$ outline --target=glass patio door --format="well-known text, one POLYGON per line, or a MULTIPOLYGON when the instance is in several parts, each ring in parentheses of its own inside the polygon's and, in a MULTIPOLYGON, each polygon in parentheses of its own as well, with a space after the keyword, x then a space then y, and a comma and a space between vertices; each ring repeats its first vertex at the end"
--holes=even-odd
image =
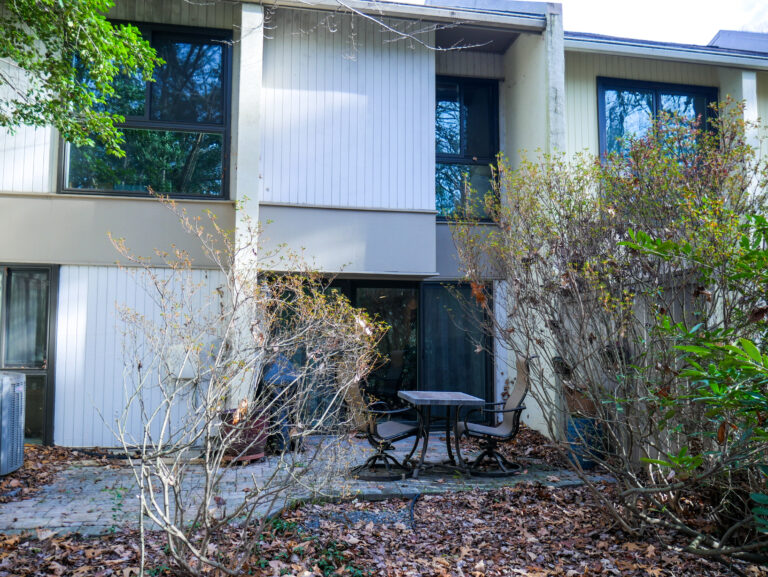
POLYGON ((423 283, 422 294, 423 344, 420 385, 422 390, 438 390, 462 392, 488 400, 492 399, 492 364, 488 349, 488 339, 480 324, 484 312, 478 307, 474 307, 469 286, 454 284, 447 286, 440 283, 423 283))
POLYGON ((26 378, 25 440, 29 442, 50 442, 50 411, 48 406, 51 402, 49 387, 51 369, 48 356, 51 333, 50 321, 51 313, 51 269, 46 267, 18 267, 6 266, 0 268, 0 370, 24 373, 26 378))
POLYGON ((364 309, 371 315, 389 324, 391 328, 385 335, 379 345, 379 351, 386 360, 383 365, 368 378, 368 393, 396 406, 402 404, 397 395, 398 390, 415 390, 418 385, 419 286, 415 284, 408 286, 356 286, 354 292, 354 305, 364 309))

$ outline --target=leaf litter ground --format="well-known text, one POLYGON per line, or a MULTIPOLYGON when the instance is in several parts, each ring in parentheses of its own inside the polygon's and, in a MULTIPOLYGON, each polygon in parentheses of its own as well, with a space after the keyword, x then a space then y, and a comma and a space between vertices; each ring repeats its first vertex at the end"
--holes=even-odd
MULTIPOLYGON (((673 576, 768 575, 764 568, 738 563, 735 573, 726 566, 669 549, 661 543, 675 544, 675 535, 665 534, 634 538, 621 532, 599 513, 588 490, 582 487, 552 488, 528 484, 494 490, 422 496, 416 501, 405 499, 371 502, 352 501, 332 504, 308 504, 286 512, 271 522, 261 536, 252 536, 260 543, 246 567, 243 575, 293 575, 297 577, 347 575, 491 577, 525 575, 531 577, 601 575, 640 576, 673 576)), ((0 575, 74 575, 131 577, 138 566, 138 534, 134 531, 119 531, 99 538, 61 537, 40 532, 36 535, 0 536, 0 575)), ((151 532, 148 543, 149 575, 175 575, 163 551, 163 535, 151 532)), ((216 547, 224 558, 233 536, 223 535, 216 547)))

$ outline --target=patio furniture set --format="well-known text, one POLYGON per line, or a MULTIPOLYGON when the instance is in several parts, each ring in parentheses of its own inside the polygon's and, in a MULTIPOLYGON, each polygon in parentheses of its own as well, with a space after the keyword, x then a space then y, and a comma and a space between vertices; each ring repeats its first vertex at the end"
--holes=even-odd
POLYGON ((520 420, 529 386, 529 364, 527 359, 518 359, 516 383, 505 402, 489 403, 480 398, 465 393, 448 391, 398 391, 398 397, 407 403, 409 407, 393 408, 383 401, 376 401, 362 408, 367 417, 364 431, 376 453, 350 472, 360 480, 397 480, 407 477, 417 478, 421 472, 438 468, 446 468, 459 473, 478 476, 504 476, 516 474, 520 469, 519 465, 508 460, 498 451, 498 443, 512 441, 519 429, 520 420), (436 420, 432 415, 432 407, 445 407, 446 413, 443 421, 448 459, 438 464, 426 460, 432 426, 436 420), (472 461, 466 462, 461 455, 461 437, 478 439, 481 452, 472 461), (414 443, 407 456, 400 462, 393 453, 393 443, 414 437, 414 443), (417 423, 395 420, 412 409, 416 409, 417 423), (416 461, 411 460, 421 442, 421 455, 416 461), (474 415, 478 420, 497 424, 482 424, 471 420, 474 415))

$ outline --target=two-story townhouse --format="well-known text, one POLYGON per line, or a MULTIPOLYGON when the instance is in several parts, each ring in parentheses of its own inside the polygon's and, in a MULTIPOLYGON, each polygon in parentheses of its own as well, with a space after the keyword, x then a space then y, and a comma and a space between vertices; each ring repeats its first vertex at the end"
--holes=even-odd
MULTIPOLYGON (((603 152, 623 133, 641 131, 650 113, 670 108, 697 115, 706 101, 730 95, 746 100, 749 118, 768 112, 768 54, 738 46, 693 47, 563 33, 559 4, 470 0, 427 0, 423 2, 338 2, 331 0, 194 4, 178 0, 119 0, 110 17, 139 24, 166 62, 150 85, 126 80, 120 105, 125 116, 126 159, 114 162, 97 149, 79 150, 61 141, 52 130, 24 128, 0 138, 0 368, 28 374, 27 435, 51 443, 70 446, 115 445, 108 423, 123 409, 123 358, 114 304, 123 302, 141 313, 152 306, 128 270, 119 268, 106 232, 125 239, 136 255, 177 244, 196 259, 195 275, 214 293, 222 278, 203 261, 199 247, 181 232, 173 216, 146 194, 147 185, 174 197, 193 215, 212 210, 226 228, 238 226, 238 213, 264 223, 266 244, 302 248, 314 266, 335 276, 337 288, 393 326, 381 346, 390 362, 370 378, 380 395, 410 388, 456 389, 498 399, 509 376, 501 349, 494 358, 482 352, 470 311, 456 303, 456 293, 465 292, 446 218, 462 206, 464 179, 483 189, 498 151, 516 162, 522 152, 603 152)), ((529 408, 528 423, 542 426, 537 407, 529 408)))

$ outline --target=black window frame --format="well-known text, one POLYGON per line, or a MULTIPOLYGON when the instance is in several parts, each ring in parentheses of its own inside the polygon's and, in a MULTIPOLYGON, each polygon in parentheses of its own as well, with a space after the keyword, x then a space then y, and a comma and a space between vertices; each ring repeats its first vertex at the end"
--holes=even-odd
MULTIPOLYGON (((121 129, 153 130, 164 131, 212 133, 222 134, 222 181, 221 194, 217 196, 190 194, 169 193, 168 196, 175 199, 187 199, 213 201, 230 201, 230 170, 232 83, 232 32, 228 30, 116 20, 110 20, 113 25, 130 24, 138 28, 150 43, 154 32, 178 40, 201 41, 211 43, 221 43, 223 48, 222 57, 223 119, 221 124, 152 120, 150 107, 152 82, 145 82, 145 107, 143 116, 125 116, 125 122, 116 125, 121 129)), ((58 172, 59 194, 65 194, 144 198, 152 198, 148 192, 137 192, 120 190, 73 188, 67 186, 67 175, 71 144, 60 138, 59 147, 58 172)))
MULTIPOLYGON (((465 151, 459 154, 437 153, 437 143, 435 143, 436 159, 436 164, 466 165, 479 166, 490 166, 494 164, 500 151, 499 80, 495 79, 468 77, 440 75, 436 77, 435 98, 435 110, 437 106, 437 87, 440 82, 453 82, 458 84, 459 92, 459 101, 463 103, 464 86, 487 86, 490 90, 490 101, 493 107, 491 111, 491 143, 492 155, 488 157, 479 157, 465 151)), ((462 148, 466 138, 465 133, 466 122, 460 120, 460 144, 462 148)), ((438 213, 437 217, 438 221, 446 221, 452 218, 438 213)), ((460 106, 460 110, 463 116, 463 107, 460 106)))
POLYGON ((718 88, 711 86, 681 84, 606 77, 597 77, 598 131, 599 156, 603 160, 607 155, 606 109, 605 98, 605 91, 610 90, 634 90, 652 92, 653 96, 653 104, 652 117, 656 119, 661 108, 661 94, 677 94, 682 95, 705 96, 707 103, 705 114, 705 121, 711 121, 716 114, 710 105, 718 101, 718 88))

